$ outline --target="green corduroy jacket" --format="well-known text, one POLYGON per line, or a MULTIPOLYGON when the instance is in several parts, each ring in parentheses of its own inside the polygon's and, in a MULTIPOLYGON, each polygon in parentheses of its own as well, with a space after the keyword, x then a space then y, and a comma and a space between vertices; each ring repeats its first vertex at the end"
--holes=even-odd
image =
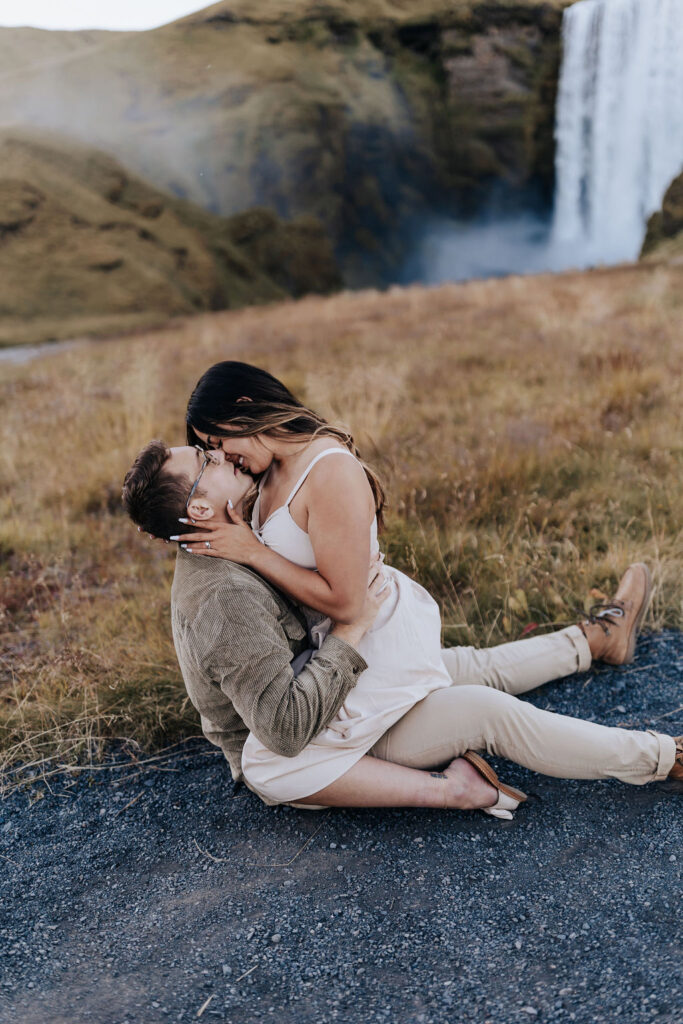
POLYGON ((321 646, 296 676, 291 661, 309 646, 304 616, 290 600, 249 569, 224 559, 198 556, 179 550, 171 595, 172 628, 176 652, 189 698, 199 713, 204 736, 223 750, 235 780, 242 779, 241 752, 249 731, 276 754, 294 757, 330 722, 367 665, 357 650, 333 634, 328 635, 321 646))

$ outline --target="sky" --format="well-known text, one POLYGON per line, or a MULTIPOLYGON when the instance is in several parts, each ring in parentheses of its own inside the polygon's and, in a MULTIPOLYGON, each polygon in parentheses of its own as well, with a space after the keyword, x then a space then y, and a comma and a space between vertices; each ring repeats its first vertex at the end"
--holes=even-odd
POLYGON ((30 26, 48 29, 81 29, 88 28, 134 30, 151 29, 211 5, 216 0, 140 0, 0 0, 0 26, 30 26))

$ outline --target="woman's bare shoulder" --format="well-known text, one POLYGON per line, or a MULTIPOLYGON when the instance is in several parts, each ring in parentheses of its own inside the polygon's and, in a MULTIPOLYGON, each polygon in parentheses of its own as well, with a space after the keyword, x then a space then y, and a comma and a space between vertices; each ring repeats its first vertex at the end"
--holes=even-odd
MULTIPOLYGON (((368 479, 361 463, 350 455, 332 454, 320 459, 312 468, 307 480, 309 484, 308 493, 311 501, 334 500, 338 502, 345 499, 356 501, 363 496, 373 496, 368 479)), ((339 445, 340 453, 349 450, 339 445)))

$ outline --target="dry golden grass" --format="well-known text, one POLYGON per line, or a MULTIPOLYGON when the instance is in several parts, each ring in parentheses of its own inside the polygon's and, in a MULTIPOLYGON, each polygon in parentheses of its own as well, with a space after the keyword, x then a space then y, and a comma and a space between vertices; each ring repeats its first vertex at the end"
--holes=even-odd
POLYGON ((185 697, 170 638, 168 602, 174 559, 170 550, 139 535, 119 510, 120 481, 138 449, 152 436, 182 442, 185 401, 200 372, 219 358, 241 358, 266 366, 316 409, 349 423, 365 455, 387 479, 390 506, 384 544, 391 562, 418 577, 442 603, 446 643, 492 643, 520 635, 532 622, 545 629, 573 620, 575 607, 590 601, 592 587, 608 592, 629 560, 646 559, 653 567, 657 588, 647 624, 651 628, 683 625, 683 490, 682 477, 683 267, 643 266, 591 273, 350 294, 197 317, 162 331, 74 348, 20 368, 3 368, 0 455, 0 563, 2 738, 4 766, 54 756, 54 765, 97 755, 114 736, 157 750, 198 726, 185 697))

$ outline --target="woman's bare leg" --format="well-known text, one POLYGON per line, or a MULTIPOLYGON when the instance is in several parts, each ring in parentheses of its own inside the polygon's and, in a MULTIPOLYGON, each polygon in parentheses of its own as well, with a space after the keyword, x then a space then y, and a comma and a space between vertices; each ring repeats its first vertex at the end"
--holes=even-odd
POLYGON ((297 800, 297 804, 352 807, 419 807, 456 809, 476 809, 491 806, 497 801, 498 793, 469 762, 457 757, 442 771, 427 771, 409 768, 365 755, 339 779, 318 792, 297 800))

